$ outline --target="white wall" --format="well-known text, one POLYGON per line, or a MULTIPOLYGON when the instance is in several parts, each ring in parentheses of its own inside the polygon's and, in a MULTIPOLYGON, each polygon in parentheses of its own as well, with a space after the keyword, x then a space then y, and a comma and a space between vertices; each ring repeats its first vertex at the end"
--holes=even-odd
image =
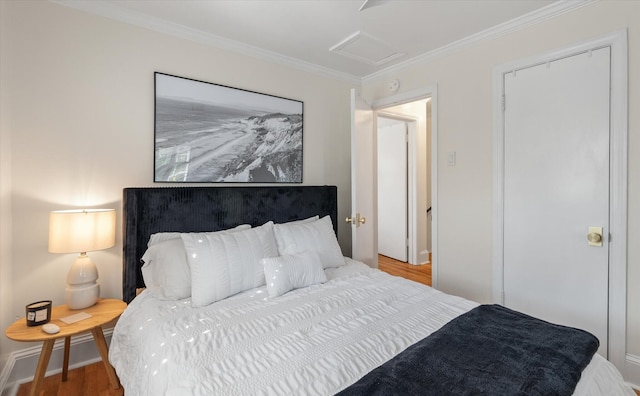
POLYGON ((438 85, 438 211, 439 221, 437 257, 439 289, 483 302, 491 302, 492 244, 492 154, 493 112, 492 71, 496 66, 580 42, 628 27, 629 59, 629 134, 628 252, 627 353, 640 357, 640 243, 640 167, 640 15, 640 1, 606 1, 592 3, 576 10, 512 33, 478 43, 406 68, 370 78, 364 84, 364 96, 371 101, 388 96, 387 83, 396 78, 400 80, 401 93, 433 84, 438 85), (447 167, 447 152, 456 151, 456 167, 447 167))
MULTIPOLYGON (((106 207, 118 209, 119 221, 123 187, 153 185, 153 128, 154 70, 162 72, 304 101, 304 185, 338 185, 338 218, 348 217, 350 205, 350 144, 349 83, 228 52, 128 25, 44 1, 0 1, 2 43, 0 151, 0 248, 0 328, 5 328, 18 316, 23 316, 26 303, 43 299, 53 299, 55 305, 63 303, 66 274, 75 256, 47 253, 48 212, 52 210, 79 207, 106 207)), ((114 249, 89 253, 99 269, 103 297, 121 298, 121 234, 114 249)), ((0 353, 2 366, 10 352, 31 346, 10 341, 1 336, 0 353)), ((339 225, 339 239, 345 255, 351 253, 350 228, 342 221, 339 225)))
MULTIPOLYGON (((11 174, 10 170, 11 160, 11 152, 10 148, 11 140, 9 132, 9 117, 5 117, 5 111, 8 107, 9 96, 5 93, 4 84, 0 84, 0 323, 4 329, 7 323, 11 323, 12 313, 12 266, 8 264, 12 263, 12 255, 11 242, 12 238, 11 227, 11 174)), ((0 82, 4 80, 9 63, 7 56, 0 56, 0 82)), ((2 353, 4 349, 2 345, 8 342, 3 335, 0 344, 0 372, 6 363, 7 355, 2 353)), ((0 33, 0 48, 6 48, 9 43, 7 35, 6 36, 3 29, 0 33)), ((0 26, 5 26, 8 20, 0 2, 0 26)))

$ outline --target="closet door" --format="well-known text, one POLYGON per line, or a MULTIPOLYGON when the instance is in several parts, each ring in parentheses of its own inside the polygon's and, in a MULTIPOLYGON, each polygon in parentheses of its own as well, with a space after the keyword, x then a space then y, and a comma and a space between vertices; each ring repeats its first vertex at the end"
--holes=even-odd
POLYGON ((610 98, 610 48, 606 47, 504 74, 505 111, 504 117, 504 301, 506 306, 553 322, 586 329, 600 339, 600 353, 607 357, 608 281, 610 98))
POLYGON ((407 126, 405 122, 386 119, 379 117, 378 122, 377 144, 378 216, 378 253, 403 262, 407 262, 408 238, 408 207, 407 202, 408 190, 407 175, 408 171, 407 152, 407 126))

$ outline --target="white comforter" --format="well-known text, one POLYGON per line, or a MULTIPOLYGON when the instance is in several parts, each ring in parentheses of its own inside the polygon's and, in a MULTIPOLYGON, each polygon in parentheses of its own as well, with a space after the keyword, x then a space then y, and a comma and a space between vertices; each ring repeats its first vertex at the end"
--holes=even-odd
MULTIPOLYGON (((162 301, 153 298, 144 292, 131 303, 118 322, 111 341, 110 360, 115 368, 127 395, 331 395, 345 388, 410 345, 427 336, 455 317, 475 307, 477 303, 443 293, 429 287, 371 269, 362 263, 350 261, 348 266, 326 270, 329 279, 327 283, 293 291, 270 300, 264 287, 245 292, 203 308, 191 308, 190 300, 162 301)), ((610 363, 597 355, 584 374, 575 392, 580 395, 634 395, 610 363)))

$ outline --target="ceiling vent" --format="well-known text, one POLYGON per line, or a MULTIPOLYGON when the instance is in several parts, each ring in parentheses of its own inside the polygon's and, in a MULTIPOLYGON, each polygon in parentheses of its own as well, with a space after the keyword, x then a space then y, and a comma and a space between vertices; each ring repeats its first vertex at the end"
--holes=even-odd
POLYGON ((379 66, 405 55, 391 46, 380 40, 368 34, 358 31, 348 37, 329 49, 330 52, 336 53, 359 61, 370 65, 379 66))

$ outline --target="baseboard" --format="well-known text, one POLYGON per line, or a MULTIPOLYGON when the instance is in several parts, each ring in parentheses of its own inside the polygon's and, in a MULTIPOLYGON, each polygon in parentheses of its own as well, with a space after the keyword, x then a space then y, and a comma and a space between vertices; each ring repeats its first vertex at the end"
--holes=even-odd
MULTIPOLYGON (((1 396, 14 396, 21 384, 32 381, 43 346, 39 345, 19 350, 11 353, 4 368, 0 374, 0 382, 1 396)), ((69 369, 80 367, 100 361, 101 359, 93 338, 92 334, 85 334, 71 339, 71 343, 69 363, 69 369)), ((64 339, 59 339, 55 343, 46 374, 48 376, 62 372, 64 345, 64 339)), ((110 343, 113 328, 103 330, 108 346, 110 343)))
POLYGON ((17 392, 17 387, 14 389, 9 389, 7 385, 11 371, 15 364, 15 357, 13 353, 6 358, 8 359, 4 363, 3 369, 0 373, 0 396, 14 396, 17 392))
POLYGON ((431 252, 428 250, 423 250, 419 252, 418 265, 430 264, 431 262, 431 252))
POLYGON ((625 366, 623 374, 625 381, 635 389, 640 391, 640 356, 628 354, 626 356, 625 366))

